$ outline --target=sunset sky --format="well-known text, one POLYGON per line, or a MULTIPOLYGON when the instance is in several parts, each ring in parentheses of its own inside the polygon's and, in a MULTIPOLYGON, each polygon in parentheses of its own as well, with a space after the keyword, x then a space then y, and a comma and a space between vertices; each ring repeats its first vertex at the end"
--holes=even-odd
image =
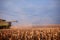
POLYGON ((0 17, 1 19, 10 20, 17 20, 19 22, 14 24, 17 24, 15 25, 22 24, 60 24, 60 0, 0 0, 0 17))

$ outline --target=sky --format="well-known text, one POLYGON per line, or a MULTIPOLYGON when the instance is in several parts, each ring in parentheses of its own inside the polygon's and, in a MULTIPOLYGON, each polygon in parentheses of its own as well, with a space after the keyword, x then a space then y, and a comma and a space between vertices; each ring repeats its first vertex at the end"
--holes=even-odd
POLYGON ((0 0, 0 18, 2 19, 9 20, 7 21, 12 20, 17 20, 19 22, 17 23, 12 23, 16 25, 21 24, 30 24, 35 25, 40 24, 38 25, 49 24, 60 24, 60 10, 59 12, 60 8, 60 0, 0 0))

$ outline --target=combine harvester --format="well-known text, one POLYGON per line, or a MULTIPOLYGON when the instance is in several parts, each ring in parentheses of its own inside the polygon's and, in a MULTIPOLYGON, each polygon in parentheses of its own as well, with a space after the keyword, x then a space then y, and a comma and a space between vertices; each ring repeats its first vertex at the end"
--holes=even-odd
POLYGON ((1 19, 0 20, 0 29, 9 29, 11 26, 12 22, 18 22, 16 20, 14 21, 8 21, 1 19))

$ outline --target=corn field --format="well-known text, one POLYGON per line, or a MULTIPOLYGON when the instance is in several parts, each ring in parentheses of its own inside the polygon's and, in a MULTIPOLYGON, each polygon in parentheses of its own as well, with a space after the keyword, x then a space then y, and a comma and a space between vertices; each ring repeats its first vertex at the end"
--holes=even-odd
POLYGON ((0 29, 0 40, 60 40, 60 28, 31 28, 29 29, 0 29))

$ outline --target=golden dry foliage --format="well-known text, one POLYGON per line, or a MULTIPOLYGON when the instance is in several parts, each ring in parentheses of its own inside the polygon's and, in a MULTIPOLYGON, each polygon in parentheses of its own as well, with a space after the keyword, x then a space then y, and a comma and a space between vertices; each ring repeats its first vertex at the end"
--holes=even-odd
POLYGON ((0 29, 0 40, 60 40, 60 28, 31 28, 29 29, 0 29))

